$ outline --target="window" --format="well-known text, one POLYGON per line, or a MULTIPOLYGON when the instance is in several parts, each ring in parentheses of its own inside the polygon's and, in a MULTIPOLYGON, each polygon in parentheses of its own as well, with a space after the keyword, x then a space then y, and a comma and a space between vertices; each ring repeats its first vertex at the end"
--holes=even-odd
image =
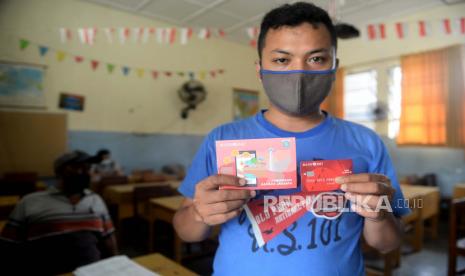
POLYGON ((367 71, 359 72, 346 75, 344 81, 344 119, 364 125, 369 128, 374 129, 375 125, 373 113, 373 109, 376 107, 377 101, 377 74, 375 70, 369 70, 367 71))
POLYGON ((388 126, 388 137, 393 139, 397 137, 399 132, 400 125, 401 107, 401 88, 402 74, 400 65, 399 66, 391 67, 388 71, 388 104, 389 110, 388 121, 389 119, 388 126))

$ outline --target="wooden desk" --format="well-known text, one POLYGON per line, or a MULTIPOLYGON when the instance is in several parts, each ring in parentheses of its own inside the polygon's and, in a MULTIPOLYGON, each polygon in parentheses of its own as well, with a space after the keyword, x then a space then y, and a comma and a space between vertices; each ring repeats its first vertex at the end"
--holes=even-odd
POLYGON ((453 193, 453 199, 461 198, 465 197, 465 183, 460 183, 456 185, 455 185, 453 193))
POLYGON ((438 234, 439 209, 440 197, 439 187, 432 187, 412 185, 401 185, 401 189, 404 195, 405 199, 409 200, 409 203, 414 200, 421 202, 421 206, 416 205, 415 208, 421 210, 416 210, 410 215, 403 218, 404 222, 411 222, 416 226, 414 231, 416 232, 415 237, 415 241, 413 242, 413 246, 416 251, 421 250, 423 241, 424 230, 428 231, 433 239, 437 238, 438 234), (424 221, 430 221, 430 228, 425 228, 424 221), (421 220, 421 224, 415 223, 418 219, 421 220))
POLYGON ((15 206, 19 201, 20 200, 20 196, 12 195, 14 196, 0 196, 0 208, 7 207, 15 206))
POLYGON ((0 196, 0 220, 6 220, 15 207, 15 205, 19 202, 20 198, 19 196, 14 195, 12 196, 0 196))
MULTIPOLYGON (((164 197, 151 199, 150 201, 149 224, 150 224, 149 245, 149 250, 153 250, 154 235, 153 226, 155 220, 161 220, 166 222, 172 224, 173 219, 176 212, 179 208, 184 198, 183 196, 174 196, 170 197, 164 197)), ((174 246, 173 244, 174 251, 175 261, 179 263, 181 262, 182 254, 182 241, 175 232, 174 237, 174 246)))
POLYGON ((133 195, 134 187, 158 186, 160 185, 169 184, 175 189, 179 188, 181 181, 170 181, 168 182, 140 183, 134 183, 118 185, 114 185, 106 187, 103 193, 103 197, 105 201, 108 205, 116 205, 118 209, 117 216, 115 223, 118 227, 122 219, 129 218, 134 216, 133 203, 133 195))
MULTIPOLYGON (((164 276, 185 276, 198 275, 186 268, 176 263, 162 255, 158 253, 154 253, 156 254, 151 254, 137 257, 132 259, 132 260, 150 270, 164 276)), ((72 276, 74 273, 68 273, 61 276, 72 276)))

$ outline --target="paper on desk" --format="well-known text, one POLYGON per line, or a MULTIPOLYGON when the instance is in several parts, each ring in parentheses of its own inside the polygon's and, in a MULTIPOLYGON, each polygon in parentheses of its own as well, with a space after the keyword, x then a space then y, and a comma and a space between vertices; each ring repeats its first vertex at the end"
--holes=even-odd
POLYGON ((137 276, 155 276, 160 275, 151 271, 129 259, 126 255, 122 255, 120 256, 116 256, 105 259, 88 265, 82 266, 76 269, 73 274, 77 276, 105 276, 109 275, 116 276, 124 276, 128 275, 137 276))

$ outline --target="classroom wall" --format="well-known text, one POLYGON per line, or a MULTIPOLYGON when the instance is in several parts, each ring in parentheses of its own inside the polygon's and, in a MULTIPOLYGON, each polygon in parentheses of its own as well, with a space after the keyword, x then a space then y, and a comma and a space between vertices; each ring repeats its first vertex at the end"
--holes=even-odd
POLYGON ((204 41, 194 38, 186 46, 178 43, 159 45, 155 41, 145 44, 127 42, 123 46, 118 42, 108 44, 104 35, 100 34, 94 46, 82 45, 75 38, 72 42, 64 44, 60 42, 59 27, 73 28, 94 26, 103 27, 171 26, 153 20, 82 1, 72 0, 8 0, 0 2, 0 23, 1 29, 0 60, 18 61, 48 65, 44 86, 46 91, 46 111, 58 111, 58 96, 61 91, 85 95, 85 112, 68 112, 70 131, 110 131, 134 133, 204 134, 219 124, 232 120, 232 88, 236 87, 257 90, 262 90, 255 73, 254 63, 256 54, 254 48, 220 39, 204 41), (226 74, 213 78, 207 77, 203 82, 208 92, 208 98, 191 115, 188 120, 182 120, 179 115, 183 105, 177 94, 177 90, 188 77, 160 77, 155 81, 148 72, 141 79, 132 71, 128 77, 122 75, 119 67, 112 75, 107 73, 104 63, 94 72, 91 68, 89 62, 78 64, 70 57, 66 57, 64 61, 58 62, 54 54, 47 54, 45 58, 40 57, 37 47, 33 45, 22 51, 18 48, 18 36, 42 44, 86 57, 139 68, 152 68, 160 70, 183 71, 223 68, 226 74))
MULTIPOLYGON (((127 171, 138 168, 159 168, 166 163, 180 163, 188 166, 198 146, 207 132, 219 124, 230 121, 232 117, 232 88, 236 87, 259 90, 261 106, 266 106, 267 101, 256 78, 253 62, 256 58, 256 51, 251 47, 220 39, 201 41, 194 38, 188 45, 160 45, 151 42, 144 45, 128 43, 121 45, 117 42, 111 45, 102 39, 93 46, 85 46, 76 41, 66 44, 61 44, 58 32, 59 27, 73 28, 95 26, 103 27, 138 26, 167 26, 161 22, 77 0, 2 0, 0 6, 0 60, 16 61, 48 65, 44 86, 46 91, 46 112, 68 112, 69 139, 68 144, 70 149, 82 149, 92 153, 102 147, 109 148, 127 171), (161 70, 183 71, 224 68, 226 72, 223 76, 213 79, 207 78, 204 83, 209 93, 207 101, 201 104, 186 122, 180 119, 179 112, 183 105, 178 99, 176 91, 185 79, 179 77, 151 79, 147 74, 141 79, 133 72, 127 77, 116 71, 110 76, 102 65, 94 72, 88 64, 77 64, 68 57, 62 62, 58 62, 53 54, 41 59, 35 46, 31 46, 22 52, 18 47, 18 37, 23 37, 39 43, 87 57, 130 66, 154 68, 161 70), (59 92, 69 92, 86 96, 86 108, 84 112, 70 112, 57 109, 59 92)), ((381 41, 369 41, 364 38, 340 41, 338 54, 342 66, 346 68, 368 66, 372 63, 397 60, 401 55, 434 49, 464 42, 463 36, 444 36, 436 26, 431 37, 418 39, 412 22, 409 29, 410 37, 404 40, 391 38, 381 41)), ((400 175, 416 173, 422 174, 434 170, 465 167, 462 150, 438 148, 390 148, 400 175), (444 162, 438 165, 438 159, 451 160, 444 162)), ((450 6, 443 6, 383 21, 388 25, 398 20, 414 22, 418 19, 441 19, 445 17, 454 17, 465 14, 465 4, 450 6)), ((446 180, 447 191, 455 180, 446 180)), ((388 27, 388 37, 393 37, 393 29, 388 27)))
MULTIPOLYGON (((350 40, 340 40, 338 55, 342 66, 346 68, 348 72, 374 68, 379 70, 386 69, 395 64, 400 64, 400 56, 465 43, 465 35, 446 35, 441 31, 442 26, 437 23, 432 24, 431 36, 419 39, 416 22, 420 20, 440 21, 445 18, 453 18, 462 17, 465 13, 465 4, 458 5, 442 6, 425 10, 412 14, 371 23, 386 23, 387 29, 387 39, 370 41, 366 37, 350 40), (396 21, 409 22, 408 37, 403 40, 397 40, 393 25, 396 21)), ((400 177, 413 174, 422 175, 429 173, 436 173, 442 196, 451 196, 455 184, 459 182, 465 182, 465 153, 463 149, 458 149, 442 147, 398 147, 393 140, 383 137, 391 155, 393 162, 400 177)), ((385 76, 380 76, 378 94, 380 99, 387 100, 387 81, 385 76)), ((380 135, 387 135, 387 122, 377 122, 376 129, 380 135)))

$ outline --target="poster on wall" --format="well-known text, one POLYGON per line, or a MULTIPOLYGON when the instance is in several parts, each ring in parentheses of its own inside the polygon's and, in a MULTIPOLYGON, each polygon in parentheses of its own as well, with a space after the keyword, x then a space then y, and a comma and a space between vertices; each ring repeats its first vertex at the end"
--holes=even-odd
POLYGON ((7 107, 34 108, 45 108, 45 100, 43 86, 44 77, 46 66, 31 64, 0 61, 0 106, 7 107))
POLYGON ((258 97, 258 91, 250 90, 246 89, 234 88, 233 91, 233 116, 234 120, 238 120, 246 118, 254 115, 258 112, 259 108, 258 97))
POLYGON ((79 111, 83 111, 84 109, 85 97, 81 95, 72 94, 66 93, 60 93, 59 102, 59 108, 69 110, 79 111))

